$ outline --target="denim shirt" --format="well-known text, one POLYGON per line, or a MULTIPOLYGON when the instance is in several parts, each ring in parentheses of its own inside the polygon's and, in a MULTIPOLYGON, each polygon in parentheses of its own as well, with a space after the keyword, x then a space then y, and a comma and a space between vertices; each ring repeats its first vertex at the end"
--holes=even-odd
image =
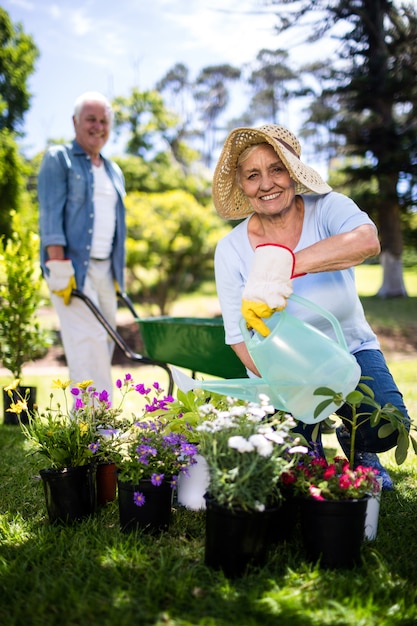
MULTIPOLYGON (((94 205, 93 201, 94 183, 91 159, 75 140, 71 145, 59 145, 50 147, 44 155, 38 178, 39 218, 41 246, 40 253, 43 276, 48 273, 45 263, 48 259, 46 248, 52 245, 60 245, 64 246, 65 258, 72 259, 78 289, 83 290, 90 256, 94 221, 94 205)), ((123 175, 116 163, 102 157, 105 169, 117 193, 116 216, 116 225, 111 257, 113 276, 123 290, 123 273, 125 262, 125 241, 126 235, 124 198, 125 192, 123 175)))

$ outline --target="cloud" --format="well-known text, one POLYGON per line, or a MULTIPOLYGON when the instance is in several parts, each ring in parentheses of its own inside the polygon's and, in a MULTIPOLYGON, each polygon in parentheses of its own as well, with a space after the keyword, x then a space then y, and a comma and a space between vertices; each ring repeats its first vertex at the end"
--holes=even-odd
POLYGON ((80 36, 82 37, 90 33, 93 29, 93 19, 87 16, 84 7, 70 12, 69 19, 69 23, 72 31, 77 37, 80 36))

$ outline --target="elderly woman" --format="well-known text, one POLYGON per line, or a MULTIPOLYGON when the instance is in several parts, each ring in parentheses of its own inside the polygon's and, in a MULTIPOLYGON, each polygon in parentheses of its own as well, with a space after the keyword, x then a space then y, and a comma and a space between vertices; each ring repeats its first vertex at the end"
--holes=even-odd
MULTIPOLYGON (((224 320, 226 339, 246 367, 249 376, 259 375, 245 345, 239 326, 242 314, 250 327, 265 336, 269 331, 262 319, 287 306, 287 298, 294 292, 330 311, 339 321, 349 349, 358 362, 363 376, 371 377, 366 383, 373 389, 376 401, 382 405, 390 402, 401 411, 407 423, 409 419, 402 397, 387 366, 376 336, 367 321, 356 290, 353 267, 380 252, 380 246, 376 227, 369 217, 349 198, 333 191, 317 172, 300 160, 301 148, 298 139, 285 127, 274 125, 265 125, 258 129, 238 128, 231 132, 225 142, 213 177, 213 197, 217 213, 226 220, 243 220, 218 243, 215 256, 216 286, 224 320)), ((392 448, 396 443, 398 432, 382 439, 378 435, 378 429, 366 421, 358 428, 355 445, 355 463, 379 470, 385 489, 393 489, 392 479, 375 454, 392 448)), ((290 300, 287 310, 334 338, 330 322, 290 300)), ((350 444, 350 425, 348 420, 337 429, 338 441, 347 455, 350 444)), ((318 451, 322 451, 320 434, 314 445, 311 441, 313 426, 300 425, 300 431, 318 451)), ((349 417, 349 408, 345 404, 338 412, 342 420, 349 417)))

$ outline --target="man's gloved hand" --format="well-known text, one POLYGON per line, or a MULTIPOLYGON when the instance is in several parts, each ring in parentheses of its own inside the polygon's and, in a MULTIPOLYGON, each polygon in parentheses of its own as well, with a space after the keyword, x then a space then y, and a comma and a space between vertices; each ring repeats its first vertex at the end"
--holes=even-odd
POLYGON ((261 318, 268 318, 276 311, 284 309, 287 303, 287 299, 293 292, 291 280, 295 264, 295 258, 293 252, 285 246, 274 244, 260 244, 256 249, 252 267, 242 295, 242 314, 250 328, 255 328, 264 338, 271 332, 261 318))
POLYGON ((73 289, 76 289, 76 283, 72 261, 69 259, 64 260, 50 260, 46 262, 46 266, 49 271, 49 276, 44 277, 51 291, 55 294, 63 298, 65 305, 69 304, 71 300, 71 294, 73 289))

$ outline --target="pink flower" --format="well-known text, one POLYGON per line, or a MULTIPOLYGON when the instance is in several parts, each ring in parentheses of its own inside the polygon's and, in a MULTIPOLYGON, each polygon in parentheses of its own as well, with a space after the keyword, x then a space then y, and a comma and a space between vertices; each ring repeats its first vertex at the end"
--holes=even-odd
POLYGON ((312 485, 310 485, 309 488, 310 496, 311 494, 312 498, 319 501, 323 501, 324 499, 321 494, 321 490, 318 488, 312 485))

